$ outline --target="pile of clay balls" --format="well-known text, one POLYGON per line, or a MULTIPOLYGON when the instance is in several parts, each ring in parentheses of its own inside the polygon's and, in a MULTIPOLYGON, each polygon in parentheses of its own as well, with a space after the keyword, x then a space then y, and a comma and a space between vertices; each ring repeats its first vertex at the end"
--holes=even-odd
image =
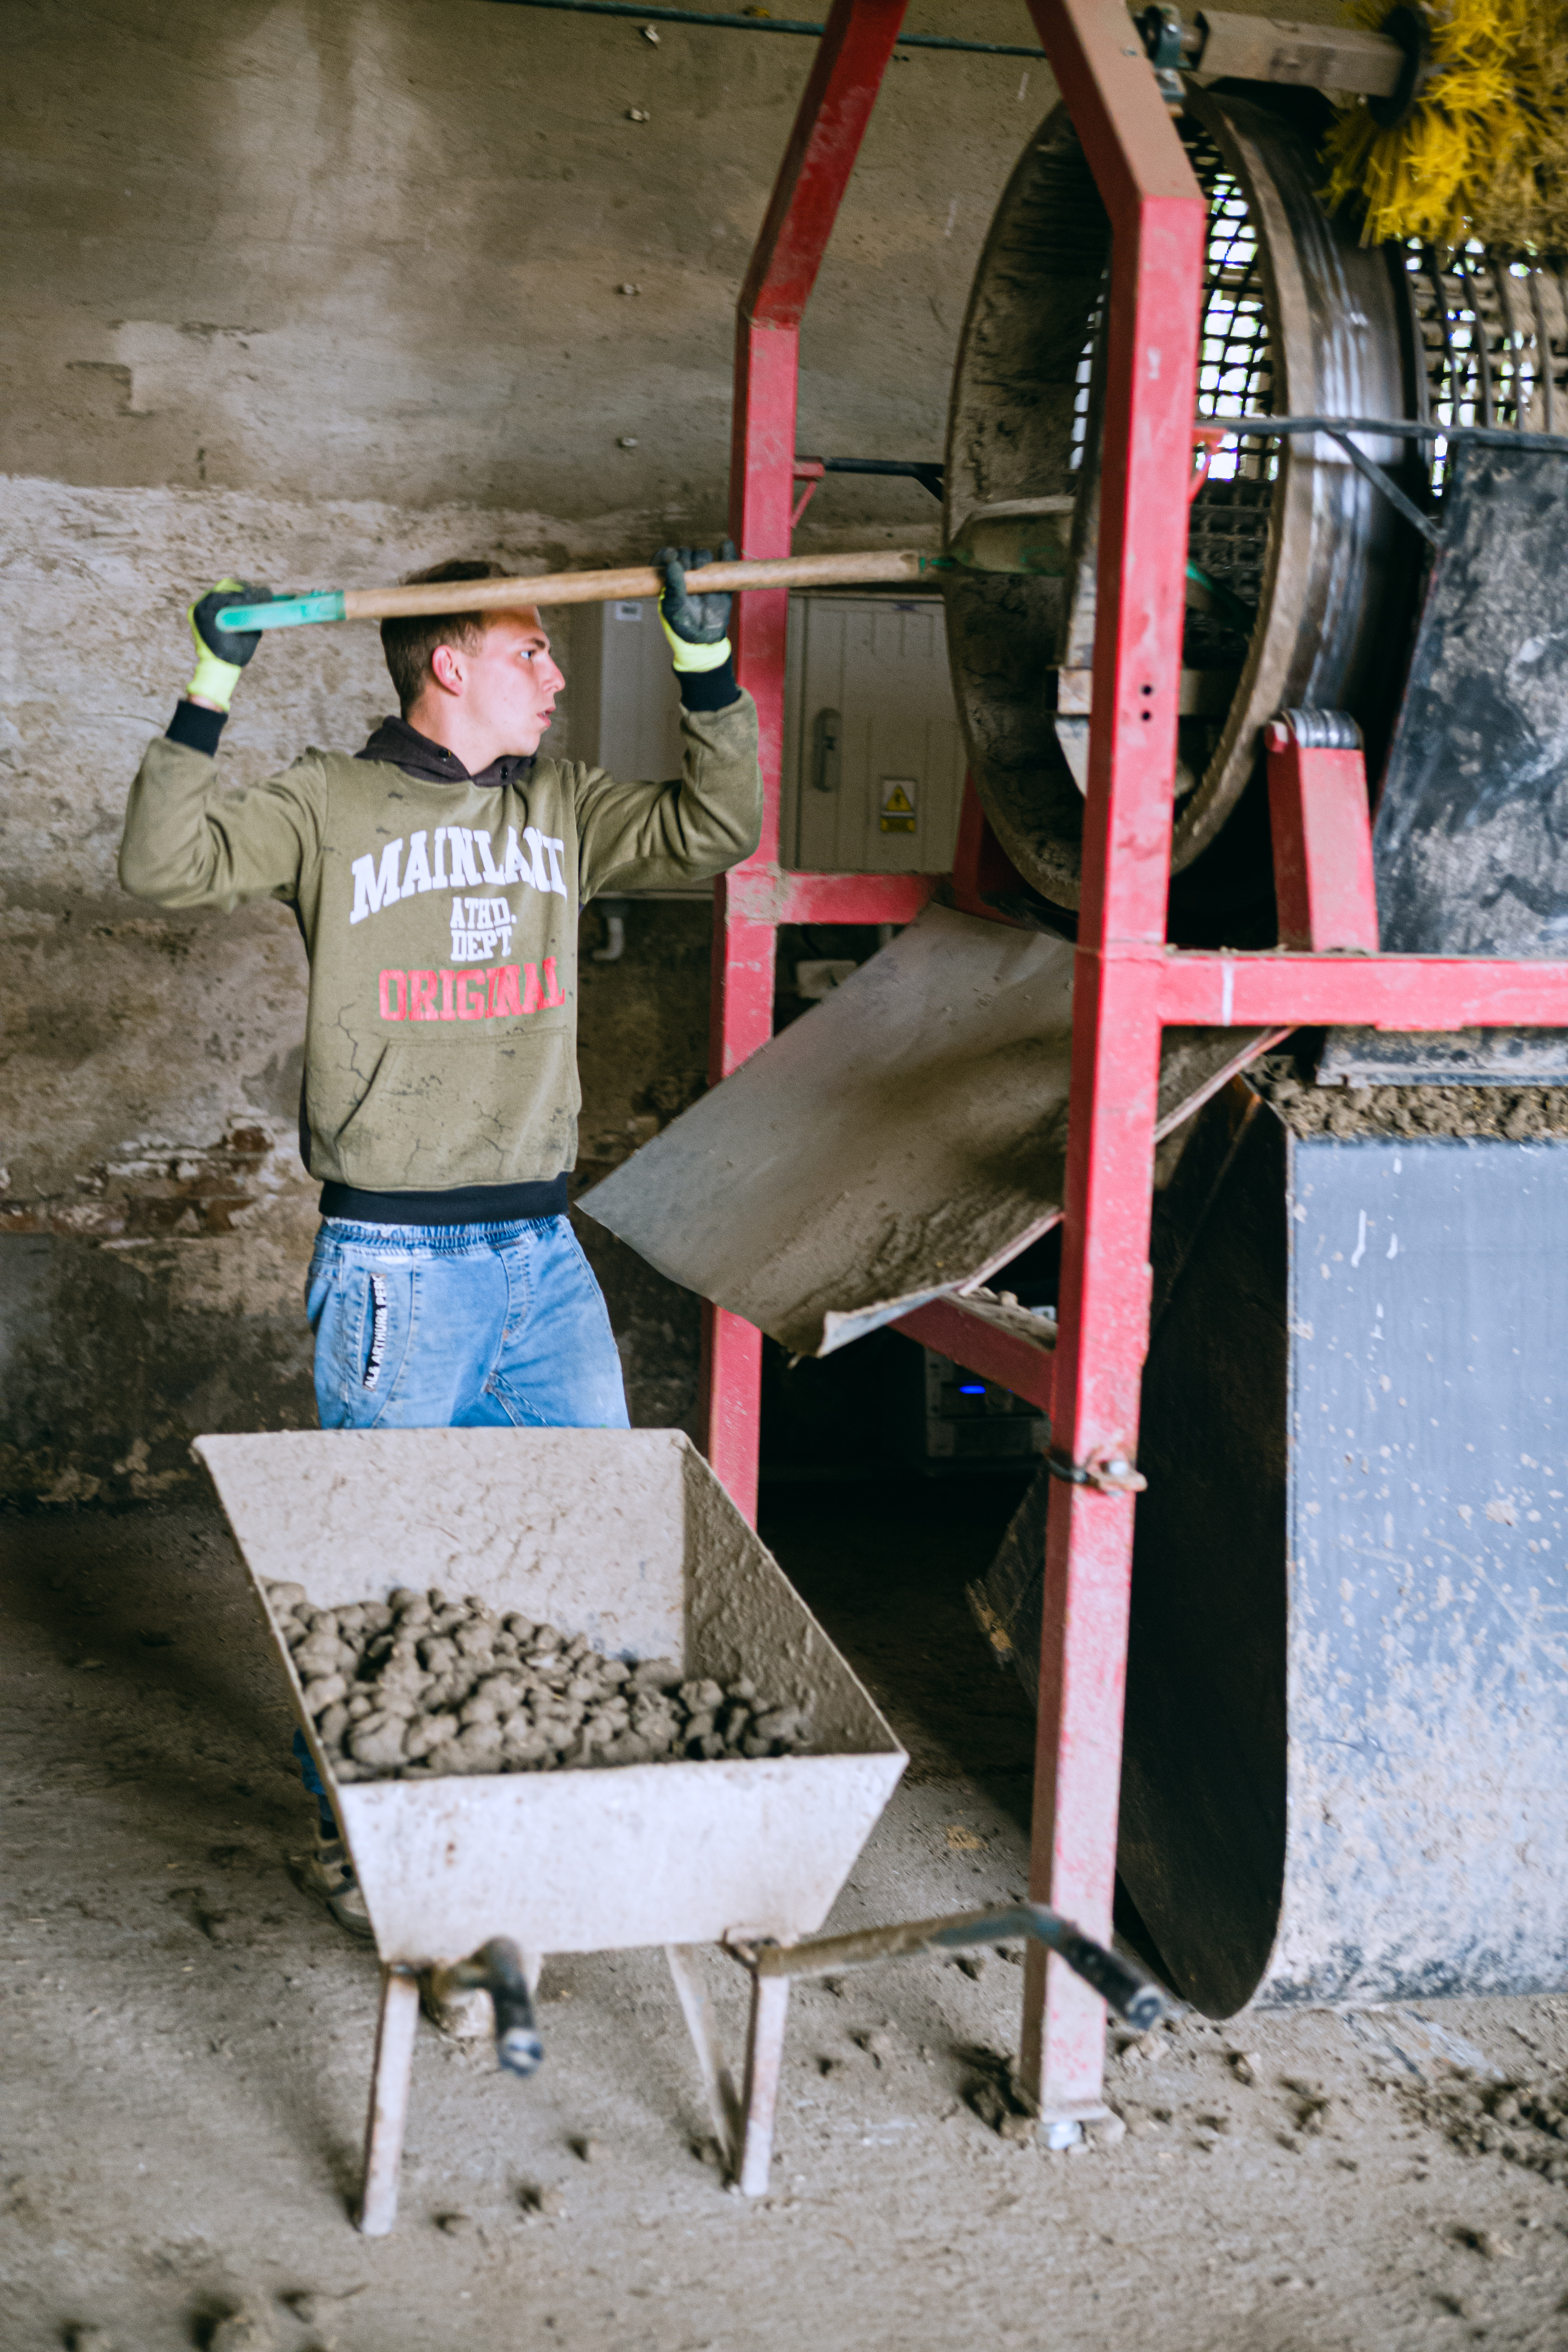
POLYGON ((272 1612, 292 1654, 308 1709, 339 1780, 411 1779, 653 1762, 798 1755, 811 1748, 809 1710, 764 1696, 751 1680, 690 1679, 668 1658, 637 1663, 596 1654, 585 1635, 568 1636, 516 1612, 500 1615, 477 1598, 452 1601, 443 1591, 395 1589, 386 1601, 331 1609, 314 1608, 299 1582, 272 1582, 266 1587, 272 1612))

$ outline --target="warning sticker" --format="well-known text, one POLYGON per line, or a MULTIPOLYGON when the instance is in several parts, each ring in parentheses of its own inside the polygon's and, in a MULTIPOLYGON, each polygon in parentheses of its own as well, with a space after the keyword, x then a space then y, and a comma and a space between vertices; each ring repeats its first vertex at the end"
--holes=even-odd
POLYGON ((884 777, 880 784, 880 831, 884 834, 913 834, 917 829, 916 803, 917 783, 914 779, 884 777))

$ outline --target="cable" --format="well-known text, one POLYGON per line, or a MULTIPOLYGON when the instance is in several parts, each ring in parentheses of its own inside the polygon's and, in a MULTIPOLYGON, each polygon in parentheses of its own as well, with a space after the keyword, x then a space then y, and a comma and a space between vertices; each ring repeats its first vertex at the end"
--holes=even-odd
POLYGON ((1326 433, 1337 436, 1351 433, 1412 439, 1443 440, 1505 450, 1521 447, 1542 454, 1568 454, 1568 436, 1435 421, 1304 415, 1215 415, 1199 417, 1198 424, 1240 437, 1267 438, 1326 433))
MULTIPOLYGON (((553 9, 662 24, 667 23, 819 37, 826 27, 820 22, 729 13, 711 13, 665 6, 631 5, 631 0, 496 0, 494 4, 553 9)), ((1037 47, 981 42, 937 36, 900 35, 894 47, 1024 58, 1047 62, 1047 52, 1037 47)))
POLYGON ((1391 502, 1406 521, 1437 549, 1445 543, 1442 527, 1432 516, 1423 513, 1384 469, 1357 446, 1351 436, 1356 433, 1409 439, 1430 439, 1497 449, 1522 449, 1531 454, 1568 455, 1568 436, 1411 420, 1338 419, 1317 416, 1212 416, 1200 420, 1205 425, 1219 427, 1239 438, 1277 438, 1321 434, 1333 439, 1354 466, 1391 502))

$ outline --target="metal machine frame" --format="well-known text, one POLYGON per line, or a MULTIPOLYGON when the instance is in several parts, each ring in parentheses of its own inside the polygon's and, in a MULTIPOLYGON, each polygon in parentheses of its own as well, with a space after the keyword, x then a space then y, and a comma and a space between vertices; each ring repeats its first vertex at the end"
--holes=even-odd
MULTIPOLYGON (((1030 1895, 1109 1941, 1114 1881, 1141 1374, 1148 1343, 1152 1170, 1162 1029, 1194 1024, 1272 1030, 1346 1024, 1407 1031, 1568 1024, 1568 962, 1379 954, 1362 757, 1308 723, 1270 730, 1270 800, 1285 945, 1271 952, 1176 951, 1164 942, 1205 206, 1122 0, 1027 0, 1113 227, 1098 614, 1079 938, 1059 1335, 1054 1354, 1029 1347, 948 1306, 925 1308, 900 1327, 1048 1410, 1060 1479, 1048 1520, 1030 1895)), ((798 327, 904 16, 905 0, 835 0, 739 302, 730 528, 745 557, 786 555, 793 526, 798 327)), ((774 934, 781 922, 907 923, 935 891, 938 877, 784 874, 778 858, 787 593, 760 591, 745 598, 737 630, 738 673, 759 707, 767 815, 758 853, 717 885, 710 1076, 727 1076, 771 1035, 774 934)), ((1104 2004, 1058 1957, 1029 1948, 1020 2073, 1048 2128, 1102 2113, 1104 2004)), ((742 1510, 755 1513, 762 1334, 737 1316, 710 1308, 703 1370, 708 1457, 742 1510)), ((995 851, 972 800, 962 830, 953 896, 978 913, 977 877, 995 851)))

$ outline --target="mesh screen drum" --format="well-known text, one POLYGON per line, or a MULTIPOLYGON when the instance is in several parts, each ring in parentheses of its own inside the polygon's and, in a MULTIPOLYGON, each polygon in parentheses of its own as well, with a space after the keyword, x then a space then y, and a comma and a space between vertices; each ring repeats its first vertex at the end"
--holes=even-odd
MULTIPOLYGON (((1029 145, 1002 200, 977 271, 960 352, 948 431, 946 522, 950 544, 998 508, 1055 515, 1068 551, 1064 579, 963 572, 949 583, 949 634, 955 685, 976 783, 994 825, 1017 866, 1046 898, 1070 909, 1079 900, 1083 769, 1094 630, 1108 222, 1065 108, 1057 110, 1029 145)), ((1238 806, 1258 765, 1261 726, 1281 708, 1304 702, 1352 710, 1376 754, 1397 697, 1420 562, 1413 533, 1332 443, 1222 444, 1193 509, 1173 865, 1178 874, 1202 856, 1238 806)), ((1200 415, 1252 412, 1411 416, 1427 398, 1403 253, 1363 251, 1323 216, 1314 193, 1321 176, 1310 142, 1283 118, 1242 97, 1194 96, 1179 130, 1210 206, 1197 408, 1200 415)), ((1393 440, 1369 440, 1367 451, 1417 491, 1426 462, 1393 440)))

